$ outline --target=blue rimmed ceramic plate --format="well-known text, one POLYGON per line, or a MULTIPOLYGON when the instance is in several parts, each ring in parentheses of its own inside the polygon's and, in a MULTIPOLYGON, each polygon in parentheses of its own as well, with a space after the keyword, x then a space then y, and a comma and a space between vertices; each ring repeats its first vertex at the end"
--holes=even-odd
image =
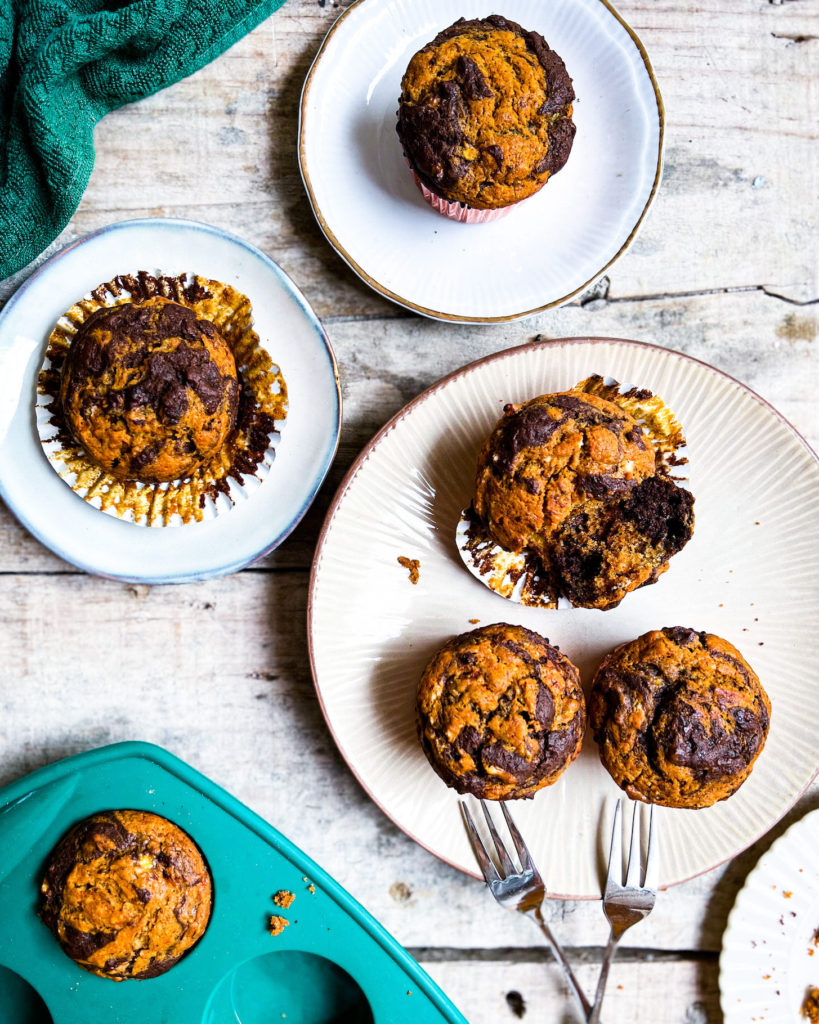
POLYGON ((116 223, 88 235, 58 253, 29 278, 0 312, 0 495, 22 524, 39 540, 66 561, 89 572, 130 582, 177 583, 199 580, 234 572, 266 553, 284 540, 307 511, 335 455, 341 422, 341 399, 335 358, 323 327, 299 291, 277 264, 254 246, 215 227, 185 220, 143 219, 116 223), (287 424, 270 473, 247 501, 212 520, 172 529, 144 529, 101 513, 76 495, 56 474, 43 454, 34 419, 35 384, 49 333, 61 314, 92 288, 120 273, 157 268, 170 275, 191 272, 235 286, 251 299, 255 328, 273 360, 282 368, 290 394, 287 424))
POLYGON ((0 1021, 18 1024, 82 1024, 92 1019, 109 1024, 408 1024, 467 1024, 466 1020, 405 950, 344 889, 280 833, 215 784, 160 747, 134 742, 111 745, 70 757, 39 770, 0 791, 0 1021), (69 828, 87 815, 118 806, 146 810, 168 817, 195 838, 207 861, 213 880, 213 911, 205 935, 175 967, 154 979, 116 983, 85 972, 67 957, 35 913, 43 866, 52 848, 69 828), (291 923, 276 937, 267 934, 266 923, 272 913, 283 913, 291 923), (297 897, 288 909, 277 911, 271 894, 287 889, 297 897))

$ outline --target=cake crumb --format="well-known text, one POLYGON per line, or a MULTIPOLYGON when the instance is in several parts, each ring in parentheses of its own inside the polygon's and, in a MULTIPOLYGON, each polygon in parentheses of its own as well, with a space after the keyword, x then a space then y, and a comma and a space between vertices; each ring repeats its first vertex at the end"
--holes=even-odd
POLYGON ((307 886, 308 891, 312 894, 315 894, 316 890, 315 884, 311 883, 307 886))
POLYGON ((288 890, 279 890, 274 894, 273 899, 274 904, 281 908, 286 909, 290 907, 296 898, 294 893, 288 890))
POLYGON ((786 891, 783 891, 783 894, 784 898, 789 899, 792 897, 792 891, 786 891))
POLYGON ((409 573, 409 580, 414 585, 418 583, 420 576, 420 560, 416 559, 412 559, 405 556, 399 556, 397 559, 398 564, 407 569, 409 573))
POLYGON ((472 624, 477 624, 481 621, 477 618, 470 618, 468 621, 472 624))
POLYGON ((286 918, 278 915, 272 915, 269 920, 268 930, 272 937, 279 936, 290 923, 286 918))

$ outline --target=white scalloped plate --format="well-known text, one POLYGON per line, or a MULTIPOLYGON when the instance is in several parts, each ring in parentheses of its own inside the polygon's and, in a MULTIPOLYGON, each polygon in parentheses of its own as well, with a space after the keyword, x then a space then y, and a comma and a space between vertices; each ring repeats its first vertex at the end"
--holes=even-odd
MULTIPOLYGON (((326 720, 344 757, 373 800, 409 835, 444 860, 474 875, 475 864, 457 812, 457 797, 430 769, 415 736, 414 693, 425 662, 446 639, 480 625, 503 621, 529 626, 555 642, 580 668, 586 686, 606 651, 653 628, 678 624, 717 633, 737 645, 758 673, 773 703, 771 732, 751 777, 730 800, 701 811, 659 809, 664 887, 712 868, 752 843, 785 813, 814 775, 816 764, 815 724, 819 715, 819 465, 813 452, 778 413, 740 383, 699 361, 652 345, 604 339, 572 339, 526 346, 498 354, 460 370, 414 400, 371 441, 345 479, 328 514, 312 568, 308 634, 314 677, 326 720), (454 545, 455 523, 471 496, 477 452, 505 405, 567 388, 595 372, 646 387, 662 396, 683 425, 688 441, 690 487, 696 497, 694 537, 657 583, 629 595, 611 611, 525 608, 495 595, 467 572, 454 545), (420 560, 420 582, 412 586, 398 556, 420 560)), ((578 759, 556 784, 515 805, 515 816, 553 895, 599 897, 601 868, 607 856, 608 820, 601 822, 605 805, 620 793, 600 764, 590 735, 578 759)))
POLYGON ((748 877, 732 909, 723 939, 719 981, 724 1024, 746 1024, 754 1020, 770 1024, 794 1024, 802 1019, 799 1012, 808 986, 819 987, 819 948, 814 942, 814 935, 819 927, 819 810, 815 810, 791 826, 760 859, 748 877))
POLYGON ((395 127, 401 78, 412 54, 460 17, 485 17, 498 9, 484 0, 358 0, 339 18, 327 36, 305 81, 300 108, 299 160, 302 175, 315 215, 329 242, 361 278, 387 298, 427 316, 461 322, 493 322, 520 318, 568 301, 601 275, 632 241, 660 182, 664 119, 662 101, 647 54, 635 34, 605 0, 503 0, 502 15, 542 34, 566 63, 578 98, 573 109, 577 132, 568 164, 538 193, 502 219, 482 225, 456 223, 434 212, 421 196, 405 164, 395 127))
POLYGON ((341 422, 341 398, 334 355, 322 326, 300 292, 279 266, 254 246, 216 227, 185 220, 150 218, 116 223, 89 234, 56 254, 29 277, 0 312, 0 496, 27 529, 58 556, 88 572, 131 582, 176 583, 200 580, 236 571, 282 542, 308 509, 335 455, 341 422), (251 298, 255 328, 274 361, 281 366, 289 391, 288 421, 269 473, 234 508, 211 520, 168 529, 145 529, 105 514, 80 498, 55 472, 45 457, 35 423, 35 387, 49 333, 62 313, 88 291, 120 272, 159 267, 171 275, 189 270, 232 285, 251 298))

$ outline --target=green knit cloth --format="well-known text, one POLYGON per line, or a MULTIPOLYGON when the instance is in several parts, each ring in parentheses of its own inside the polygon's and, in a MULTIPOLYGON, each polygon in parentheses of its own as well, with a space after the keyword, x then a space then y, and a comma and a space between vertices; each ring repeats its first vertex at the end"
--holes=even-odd
POLYGON ((10 275, 40 254, 65 226, 78 206, 94 164, 93 128, 108 111, 154 93, 203 67, 278 8, 285 0, 132 0, 0 0, 0 249, 0 278, 10 275))

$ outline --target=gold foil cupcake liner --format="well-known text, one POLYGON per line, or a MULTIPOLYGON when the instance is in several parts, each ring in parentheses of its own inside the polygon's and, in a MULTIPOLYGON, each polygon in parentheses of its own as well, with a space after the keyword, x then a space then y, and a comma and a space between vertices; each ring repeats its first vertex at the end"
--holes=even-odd
MULTIPOLYGON (((566 598, 555 596, 555 589, 548 571, 534 552, 512 552, 496 543, 471 505, 462 512, 456 531, 456 546, 467 568, 481 582, 498 595, 527 607, 549 608, 573 607, 566 598)), ((662 399, 646 389, 622 385, 613 379, 594 374, 575 385, 570 391, 591 394, 611 402, 628 412, 649 436, 657 453, 657 472, 678 480, 683 478, 671 476, 672 469, 686 464, 688 460, 678 454, 687 445, 680 424, 662 399)))
POLYGON ((273 362, 254 329, 250 299, 229 285, 188 272, 171 277, 155 272, 140 271, 134 274, 119 275, 89 292, 60 317, 50 335, 37 383, 36 412, 37 428, 45 455, 56 472, 81 498, 103 512, 136 525, 154 527, 179 526, 213 519, 249 499, 271 470, 287 414, 287 387, 280 368, 273 362), (65 358, 78 329, 95 311, 129 302, 140 302, 159 295, 192 309, 199 318, 211 321, 225 339, 234 355, 240 387, 240 399, 236 425, 220 450, 210 460, 187 477, 164 484, 118 479, 93 462, 69 432, 61 408, 60 381, 65 358))

